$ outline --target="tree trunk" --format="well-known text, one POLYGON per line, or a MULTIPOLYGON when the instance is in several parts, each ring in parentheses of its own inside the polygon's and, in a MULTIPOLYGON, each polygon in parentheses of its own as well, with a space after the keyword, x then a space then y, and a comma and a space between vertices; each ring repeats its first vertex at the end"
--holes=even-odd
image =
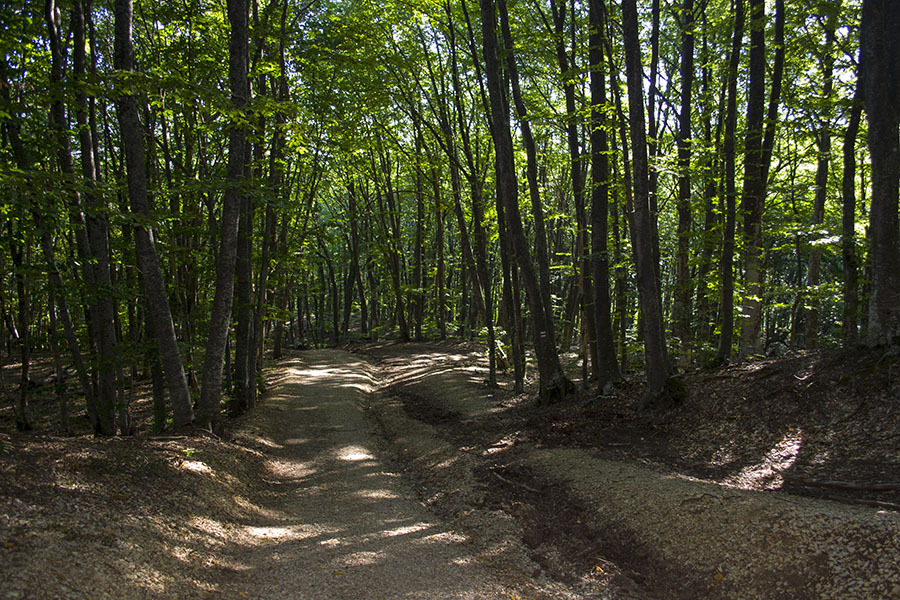
MULTIPOLYGON (((80 194, 77 189, 72 192, 73 206, 69 213, 75 235, 76 246, 83 273, 84 281, 88 289, 94 291, 98 290, 97 271, 80 194)), ((115 384, 109 377, 113 368, 104 369, 103 387, 93 383, 93 406, 88 405, 88 414, 94 433, 100 435, 115 435, 115 384)), ((54 138, 60 170, 66 176, 74 178, 75 172, 70 145, 63 90, 58 89, 50 108, 50 125, 54 138)), ((63 81, 64 56, 59 33, 60 14, 54 0, 46 0, 46 17, 51 55, 51 71, 50 76, 51 88, 61 88, 63 81)), ((102 328, 99 323, 104 320, 97 298, 90 298, 86 311, 90 341, 100 355, 100 338, 106 341, 103 349, 108 350, 108 327, 102 336, 98 333, 102 328)), ((93 168, 90 176, 94 178, 93 168)))
MULTIPOLYGON (((94 276, 97 287, 93 290, 95 339, 98 353, 99 414, 106 430, 116 433, 115 417, 117 402, 117 374, 119 358, 117 343, 115 320, 116 311, 111 293, 112 288, 107 210, 107 202, 96 192, 96 170, 92 131, 89 121, 89 103, 83 87, 77 86, 76 91, 76 117, 83 175, 85 184, 87 234, 93 259, 94 276)), ((76 80, 86 80, 85 29, 85 13, 90 13, 90 5, 85 11, 81 2, 76 2, 72 15, 73 51, 73 72, 76 80)))
POLYGON ((868 344, 874 346, 900 344, 900 246, 898 220, 898 185, 900 181, 900 72, 900 35, 900 4, 894 0, 864 0, 862 13, 860 67, 868 126, 868 142, 871 159, 872 195, 870 209, 870 253, 872 264, 872 276, 868 325, 868 344))
MULTIPOLYGON (((217 427, 220 417, 220 398, 222 390, 223 360, 233 300, 235 266, 241 201, 242 194, 240 186, 244 178, 245 149, 247 133, 245 127, 234 125, 229 134, 229 143, 227 173, 228 182, 220 224, 221 234, 219 251, 216 263, 216 284, 203 369, 203 381, 198 411, 197 424, 202 427, 217 427)), ((229 78, 232 95, 232 104, 237 112, 242 112, 249 99, 248 64, 248 31, 249 9, 248 0, 227 0, 227 9, 231 30, 229 53, 229 78)))
POLYGON ((235 344, 233 394, 230 410, 235 416, 245 411, 250 405, 251 386, 255 385, 255 373, 251 373, 250 356, 253 352, 252 295, 252 235, 254 224, 254 212, 253 202, 246 194, 241 197, 241 213, 239 219, 235 269, 235 282, 233 311, 235 344))
POLYGON ((435 231, 436 267, 436 280, 435 284, 437 296, 436 301, 437 322, 440 339, 444 340, 447 336, 446 321, 445 259, 444 226, 444 208, 442 204, 441 185, 436 162, 432 156, 432 178, 435 220, 436 227, 435 231))
POLYGON ((497 19, 493 0, 480 0, 481 7, 484 59, 491 114, 491 131, 495 149, 495 166, 499 196, 504 208, 507 226, 515 248, 515 253, 524 282, 533 324, 533 335, 540 380, 540 400, 549 403, 564 397, 572 387, 562 370, 556 348, 552 317, 549 307, 545 305, 531 260, 529 243, 525 236, 518 204, 518 191, 516 179, 512 141, 509 124, 509 112, 501 81, 500 48, 497 37, 497 19))
POLYGON ((775 0, 775 53, 768 110, 765 121, 765 132, 763 136, 763 109, 765 86, 765 4, 763 0, 750 0, 750 67, 747 115, 747 134, 745 148, 745 170, 741 208, 743 216, 742 233, 744 245, 745 279, 746 294, 742 312, 744 316, 741 335, 741 356, 747 356, 761 352, 760 324, 762 319, 764 284, 762 237, 762 217, 764 210, 768 175, 777 124, 784 62, 784 34, 785 12, 783 0, 775 0))
POLYGON ((424 273, 425 269, 424 242, 425 214, 424 194, 422 169, 423 137, 418 124, 415 139, 416 166, 415 171, 416 223, 414 257, 414 266, 413 281, 415 289, 414 296, 415 301, 414 308, 414 337, 416 341, 422 341, 423 337, 424 304, 425 294, 424 273))
POLYGON ((671 372, 667 353, 659 284, 654 256, 654 217, 650 197, 648 160, 644 118, 643 81, 638 33, 637 9, 635 0, 622 0, 622 17, 632 153, 634 191, 633 210, 633 245, 641 307, 646 365, 647 387, 638 405, 643 409, 665 394, 665 384, 671 372))
POLYGON ((508 22, 509 21, 506 0, 498 0, 498 7, 507 67, 516 112, 526 153, 526 177, 533 216, 535 253, 538 264, 539 285, 543 304, 552 311, 551 294, 550 264, 540 187, 538 180, 538 169, 536 143, 531 128, 530 118, 521 92, 519 72, 515 57, 515 53, 508 22))
MULTIPOLYGON (((819 237, 818 226, 824 222, 831 149, 831 97, 833 89, 833 78, 834 56, 833 52, 835 32, 840 4, 830 9, 825 21, 825 44, 823 48, 822 65, 823 94, 824 106, 819 112, 820 120, 816 138, 818 154, 815 181, 815 191, 812 222, 814 234, 819 237)), ((816 243, 811 250, 806 282, 809 295, 809 308, 806 321, 806 336, 805 345, 807 349, 813 349, 817 346, 819 315, 819 303, 817 289, 819 282, 822 248, 816 243)))
POLYGON ((694 0, 683 0, 680 26, 682 34, 681 57, 681 110, 677 142, 678 156, 677 249, 673 319, 674 323, 673 332, 681 346, 681 363, 687 365, 690 361, 691 339, 691 319, 692 313, 691 298, 692 286, 689 263, 692 218, 691 203, 691 125, 692 91, 694 75, 694 0))
POLYGON ((743 250, 746 294, 742 308, 743 320, 741 331, 741 356, 747 357, 760 351, 760 326, 762 310, 762 218, 765 196, 765 183, 763 179, 762 148, 765 100, 765 0, 749 0, 749 21, 750 37, 746 140, 745 145, 743 189, 741 202, 743 250))
POLYGON ((855 224, 856 202, 855 186, 856 170, 856 140, 860 124, 862 104, 861 99, 861 84, 857 82, 849 120, 843 141, 842 208, 842 225, 841 246, 844 277, 843 297, 844 303, 842 319, 842 344, 846 349, 858 344, 858 265, 859 261, 856 250, 855 224))
POLYGON ((595 368, 599 361, 596 343, 596 325, 591 274, 590 243, 584 194, 585 178, 581 157, 578 127, 580 118, 576 108, 575 89, 575 79, 569 74, 577 68, 574 56, 569 56, 566 50, 566 27, 570 28, 571 37, 574 37, 574 14, 567 20, 568 8, 564 0, 559 6, 555 0, 551 0, 550 4, 554 22, 557 60, 563 85, 566 110, 565 127, 576 219, 576 233, 574 261, 576 272, 580 313, 582 317, 583 336, 587 335, 591 363, 595 368))
MULTIPOLYGON (((165 284, 163 279, 152 229, 148 225, 134 226, 134 237, 139 267, 141 271, 144 292, 162 367, 164 372, 173 409, 175 428, 190 424, 194 417, 192 401, 180 355, 165 284)), ((147 223, 151 217, 147 188, 145 156, 137 104, 133 96, 124 94, 117 102, 117 112, 127 166, 128 188, 132 212, 138 217, 137 221, 147 223)), ((116 0, 116 69, 133 72, 134 66, 134 54, 131 34, 132 14, 132 0, 116 0)))
POLYGON ((744 33, 744 13, 743 0, 735 0, 734 33, 729 59, 728 80, 728 88, 725 117, 725 130, 723 143, 725 192, 725 208, 723 242, 723 248, 720 262, 721 294, 719 314, 721 322, 716 361, 721 364, 729 361, 732 353, 734 326, 734 261, 736 192, 735 185, 735 136, 737 109, 737 81, 740 52, 744 33))
POLYGON ((609 383, 620 378, 611 315, 608 233, 610 177, 607 118, 603 115, 607 101, 605 64, 603 52, 606 23, 605 0, 591 0, 589 10, 590 28, 590 42, 591 142, 591 241, 592 254, 591 267, 593 283, 593 305, 596 334, 594 342, 597 361, 594 365, 594 380, 601 390, 609 383))

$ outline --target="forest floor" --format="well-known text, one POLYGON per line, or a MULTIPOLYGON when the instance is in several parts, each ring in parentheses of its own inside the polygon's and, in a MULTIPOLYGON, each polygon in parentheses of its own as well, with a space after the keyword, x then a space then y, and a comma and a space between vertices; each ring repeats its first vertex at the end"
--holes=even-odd
MULTIPOLYGON (((193 435, 152 436, 147 430, 148 401, 145 387, 135 389, 136 437, 102 439, 55 434, 52 385, 36 388, 34 407, 40 433, 15 433, 11 408, 0 410, 0 598, 160 598, 183 597, 318 598, 852 598, 900 598, 900 392, 898 355, 862 351, 842 354, 806 353, 682 375, 688 395, 681 403, 638 413, 629 408, 641 391, 638 383, 626 380, 611 397, 576 394, 558 405, 535 407, 532 394, 514 394, 505 376, 499 388, 487 387, 484 350, 469 343, 402 344, 385 342, 297 353, 267 371, 268 391, 257 410, 231 421, 229 440, 193 435)), ((74 414, 73 426, 84 429, 84 414, 74 414)))

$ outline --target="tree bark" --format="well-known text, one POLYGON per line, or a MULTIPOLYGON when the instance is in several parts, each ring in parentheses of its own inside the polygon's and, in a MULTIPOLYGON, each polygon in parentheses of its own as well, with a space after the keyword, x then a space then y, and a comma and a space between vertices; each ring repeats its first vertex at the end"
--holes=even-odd
POLYGON ((524 102, 520 84, 520 78, 508 21, 509 21, 506 0, 498 0, 499 19, 505 51, 506 63, 516 113, 526 153, 526 175, 532 211, 535 241, 535 254, 538 265, 539 284, 543 304, 547 307, 552 307, 551 294, 550 264, 546 229, 544 221, 543 207, 538 179, 537 149, 527 108, 524 102))
MULTIPOLYGON (((835 32, 840 3, 830 9, 825 21, 825 43, 821 60, 822 68, 821 74, 823 83, 822 93, 825 107, 818 111, 820 115, 816 140, 818 153, 815 180, 815 191, 812 222, 814 234, 819 237, 817 230, 824 220, 831 149, 831 98, 833 87, 834 56, 833 52, 835 32)), ((817 346, 819 315, 819 302, 817 290, 819 282, 822 253, 821 247, 817 244, 811 249, 806 285, 809 294, 808 311, 806 320, 805 345, 807 349, 813 349, 817 346)))
POLYGON ((858 344, 858 275, 859 261, 856 250, 855 222, 856 208, 855 180, 856 176, 856 140, 860 123, 862 106, 861 85, 858 80, 852 104, 850 116, 843 140, 842 207, 842 225, 841 246, 844 277, 843 298, 844 302, 842 318, 842 344, 846 349, 858 344))
POLYGON ((674 333, 680 344, 682 364, 688 364, 690 360, 691 336, 691 318, 692 312, 691 299, 692 285, 689 264, 692 216, 691 205, 691 128, 692 90, 694 75, 694 0, 684 0, 681 11, 680 26, 682 36, 681 55, 681 109, 677 141, 678 153, 677 248, 674 303, 673 309, 674 333))
POLYGON ((737 81, 740 52, 744 33, 744 13, 743 0, 735 0, 734 31, 730 53, 728 75, 728 88, 726 105, 724 138, 723 142, 725 193, 725 208, 723 242, 723 248, 720 262, 721 294, 719 314, 721 322, 716 361, 721 364, 729 361, 732 353, 734 326, 734 259, 736 203, 735 174, 735 135, 737 111, 737 81))
POLYGON ((604 116, 607 102, 605 65, 603 51, 606 32, 606 13, 605 0, 591 0, 589 8, 590 34, 589 46, 591 109, 591 266, 593 285, 593 307, 596 326, 595 344, 597 361, 594 365, 594 380, 600 389, 621 377, 616 355, 615 338, 612 327, 611 313, 608 235, 610 177, 609 159, 608 119, 604 116))
POLYGON ((864 0, 862 9, 860 66, 868 128, 868 142, 871 159, 870 250, 872 273, 867 342, 872 346, 900 344, 900 246, 898 220, 898 187, 900 180, 900 69, 900 4, 894 0, 864 0))
MULTIPOLYGON (((145 156, 137 104, 132 95, 122 95, 117 102, 117 112, 126 160, 129 197, 132 211, 142 225, 134 226, 134 237, 139 267, 141 271, 147 307, 153 326, 153 331, 173 409, 174 424, 176 428, 190 424, 194 417, 192 401, 178 346, 167 292, 156 250, 153 231, 150 225, 151 216, 147 188, 145 156)), ((134 71, 134 53, 132 41, 132 0, 116 0, 116 40, 115 69, 127 72, 134 71)))
POLYGON ((633 206, 633 246, 641 306, 646 366, 647 387, 638 404, 639 408, 645 408, 665 393, 665 384, 671 372, 667 352, 659 283, 654 256, 654 216, 651 204, 646 132, 644 118, 643 81, 638 33, 637 9, 635 0, 622 0, 622 17, 632 153, 634 193, 633 206))
POLYGON ((516 179, 512 141, 509 123, 509 112, 502 84, 500 62, 500 46, 497 36, 497 21, 494 3, 490 0, 480 0, 482 22, 483 50, 491 117, 491 131, 495 149, 495 166, 499 196, 503 204, 508 229, 514 245, 516 258, 523 278, 533 324, 533 337, 539 373, 541 401, 547 403, 553 402, 565 396, 572 387, 562 370, 556 348, 552 317, 549 307, 545 305, 531 259, 531 253, 524 232, 518 204, 518 189, 516 179))
MULTIPOLYGON (((240 210, 242 192, 240 188, 244 178, 245 149, 247 132, 243 126, 233 125, 229 135, 227 174, 227 184, 220 226, 220 245, 216 263, 216 283, 203 368, 202 386, 197 418, 197 425, 205 428, 218 426, 220 417, 220 398, 222 390, 223 361, 233 300, 234 278, 240 210)), ((232 104, 236 111, 242 112, 249 100, 248 61, 248 31, 249 9, 248 0, 227 0, 227 9, 231 30, 229 53, 229 79, 232 96, 232 104)))
POLYGON ((755 354, 760 350, 760 329, 763 287, 762 278, 762 218, 765 196, 765 182, 763 178, 763 122, 765 103, 765 0, 749 0, 749 26, 750 32, 749 71, 743 187, 741 204, 743 248, 746 294, 743 304, 740 350, 743 357, 755 354))

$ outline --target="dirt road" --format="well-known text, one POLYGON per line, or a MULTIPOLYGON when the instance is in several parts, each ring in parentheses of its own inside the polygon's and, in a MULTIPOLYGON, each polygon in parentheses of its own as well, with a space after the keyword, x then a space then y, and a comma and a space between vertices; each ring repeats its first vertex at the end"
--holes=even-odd
POLYGON ((270 490, 258 501, 260 516, 234 531, 226 552, 240 576, 220 590, 228 597, 328 599, 490 599, 527 597, 484 568, 468 553, 465 537, 440 521, 414 497, 414 492, 378 457, 376 434, 362 410, 364 400, 376 385, 371 366, 357 356, 336 350, 310 351, 280 366, 279 375, 252 425, 258 443, 267 445, 270 490))

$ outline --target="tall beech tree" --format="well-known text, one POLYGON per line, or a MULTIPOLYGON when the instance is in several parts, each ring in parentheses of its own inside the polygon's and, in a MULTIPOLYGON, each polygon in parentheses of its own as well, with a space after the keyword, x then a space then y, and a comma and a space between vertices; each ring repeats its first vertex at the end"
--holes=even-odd
POLYGON ((643 78, 638 32, 637 6, 635 0, 622 0, 622 27, 624 39, 625 65, 628 93, 628 108, 632 155, 634 193, 631 220, 633 250, 638 282, 647 378, 647 387, 639 403, 639 407, 647 407, 665 393, 666 382, 671 373, 666 344, 665 330, 657 272, 657 265, 654 260, 655 215, 651 204, 646 132, 644 117, 643 78))
MULTIPOLYGON (((242 187, 245 175, 247 132, 245 125, 239 121, 234 123, 228 137, 227 185, 225 191, 222 215, 220 221, 220 238, 216 266, 215 294, 210 317, 210 324, 203 367, 203 379, 196 423, 199 427, 209 428, 217 426, 220 418, 220 400, 222 388, 223 363, 233 300, 234 278, 238 237, 238 228, 243 192, 242 187)), ((227 0, 227 10, 231 31, 229 50, 229 82, 234 110, 240 115, 249 102, 249 79, 248 74, 249 52, 249 0, 227 0)))
POLYGON ((694 76, 694 51, 695 25, 693 0, 684 0, 678 20, 681 31, 681 77, 680 110, 677 141, 678 149, 678 190, 677 213, 678 218, 676 268, 673 314, 673 334, 679 339, 682 351, 686 354, 691 342, 691 297, 692 287, 689 266, 689 250, 692 221, 691 200, 691 150, 692 96, 694 76))
POLYGON ((555 341, 554 328, 550 307, 545 305, 534 270, 531 255, 523 228, 518 203, 518 188, 516 179, 512 139, 509 124, 509 109, 501 71, 496 8, 492 0, 480 0, 485 71, 489 96, 491 121, 495 152, 495 172, 498 184, 498 195, 506 216, 506 224, 513 242, 515 254, 524 282, 532 323, 532 333, 540 380, 540 398, 545 402, 554 402, 567 394, 571 386, 561 367, 555 341))
MULTIPOLYGON (((160 265, 152 225, 152 218, 147 191, 146 162, 137 103, 133 95, 124 92, 117 102, 119 127, 121 131, 127 168, 128 190, 132 211, 138 224, 134 228, 134 240, 149 313, 173 411, 174 426, 181 427, 194 421, 193 405, 180 355, 167 292, 160 265)), ((134 71, 134 53, 132 39, 132 19, 133 9, 131 0, 117 0, 115 7, 115 68, 126 75, 134 71)))
POLYGON ((589 8, 590 36, 590 46, 591 140, 591 233, 593 293, 593 308, 595 312, 596 332, 593 342, 596 346, 597 362, 594 366, 594 376, 601 389, 620 377, 611 316, 609 253, 608 248, 609 193, 611 181, 608 134, 609 120, 606 116, 607 93, 604 53, 606 29, 606 9, 604 0, 591 0, 589 8))
POLYGON ((872 268, 872 281, 868 323, 868 343, 872 345, 897 344, 900 340, 900 227, 898 223, 898 187, 900 183, 900 40, 896 34, 900 29, 900 4, 889 0, 864 0, 861 27, 860 69, 868 128, 868 141, 872 173, 872 191, 870 211, 870 240, 872 268))
POLYGON ((734 326, 734 265, 736 190, 735 144, 737 111, 737 83, 740 54, 744 32, 744 19, 743 0, 735 0, 734 23, 727 78, 727 94, 723 143, 724 181, 724 220, 723 245, 719 265, 721 281, 720 306, 720 330, 716 358, 716 362, 721 364, 729 360, 732 353, 734 326))

